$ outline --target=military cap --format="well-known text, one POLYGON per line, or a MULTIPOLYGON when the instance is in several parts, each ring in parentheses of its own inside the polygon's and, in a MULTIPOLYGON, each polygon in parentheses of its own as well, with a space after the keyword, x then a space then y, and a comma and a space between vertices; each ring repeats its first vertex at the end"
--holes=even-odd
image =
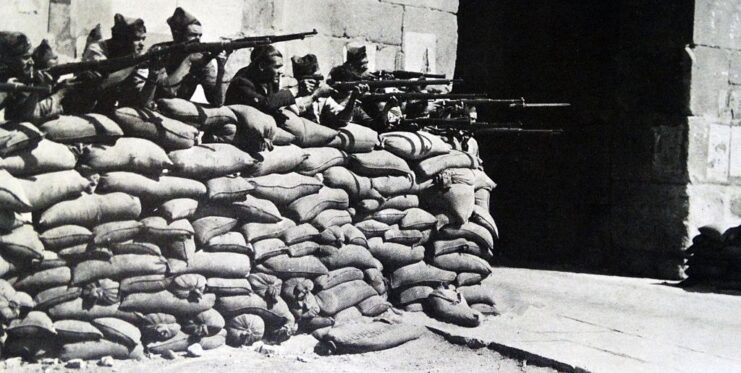
POLYGON ((113 38, 120 39, 127 39, 136 34, 137 33, 146 33, 147 31, 143 19, 139 18, 134 19, 134 18, 125 17, 120 14, 115 14, 114 19, 114 25, 111 30, 113 38))
POLYGON ((292 62, 293 76, 297 79, 301 79, 302 77, 315 75, 319 71, 319 67, 317 57, 313 54, 308 54, 302 57, 300 56, 292 56, 292 62))
POLYGON ((172 16, 167 19, 167 24, 168 24, 173 35, 184 33, 189 27, 197 27, 200 29, 201 24, 199 20, 194 16, 180 7, 175 9, 175 10, 172 16))
POLYGON ((367 57, 366 46, 358 43, 351 43, 346 46, 347 53, 346 54, 346 60, 349 62, 354 62, 359 61, 367 57))
POLYGON ((14 57, 21 56, 29 52, 31 48, 31 43, 25 34, 18 32, 10 32, 0 31, 0 56, 7 57, 14 57))
POLYGON ((43 39, 41 43, 35 48, 32 54, 33 59, 35 64, 37 68, 45 68, 50 66, 49 63, 51 61, 58 58, 52 47, 50 45, 47 39, 43 39))

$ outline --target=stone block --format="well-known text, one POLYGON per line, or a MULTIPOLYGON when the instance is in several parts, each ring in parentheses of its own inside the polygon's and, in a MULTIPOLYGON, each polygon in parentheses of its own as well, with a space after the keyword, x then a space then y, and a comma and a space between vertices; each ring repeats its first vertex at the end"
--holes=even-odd
POLYGON ((292 2, 283 9, 283 30, 295 30, 316 28, 320 33, 330 36, 346 38, 360 38, 377 43, 397 45, 401 45, 403 7, 395 4, 383 3, 373 0, 356 0, 351 3, 338 0, 308 0, 297 2, 292 2))
POLYGON ((22 32, 28 36, 32 44, 37 45, 42 39, 47 37, 47 30, 49 19, 50 0, 27 0, 25 1, 4 1, 0 7, 0 19, 2 19, 2 30, 10 30, 22 32))
POLYGON ((704 45, 728 48, 741 49, 741 4, 733 0, 695 0, 694 23, 694 43, 704 45))
POLYGON ((690 97, 690 110, 692 114, 696 116, 705 115, 719 117, 725 112, 728 104, 729 86, 730 51, 702 46, 698 46, 692 49, 693 57, 691 72, 690 97))
POLYGON ((413 7, 425 8, 453 13, 457 13, 459 4, 459 0, 380 0, 384 2, 403 5, 413 7))
MULTIPOLYGON (((203 26, 203 41, 215 41, 222 37, 233 37, 243 30, 243 23, 245 20, 242 15, 247 13, 247 7, 254 8, 253 1, 237 0, 211 0, 207 1, 199 0, 177 0, 177 6, 181 7, 195 16, 200 21, 203 26)), ((169 17, 175 9, 174 8, 169 9, 169 17)), ((268 0, 263 3, 270 3, 268 0)))
POLYGON ((731 212, 732 188, 727 186, 708 184, 692 184, 687 186, 687 193, 689 200, 689 204, 687 225, 689 237, 693 237, 699 233, 698 228, 708 224, 719 224, 726 227, 735 226, 741 224, 741 218, 737 217, 731 212))
POLYGON ((396 46, 380 46, 376 53, 376 70, 389 70, 400 69, 402 68, 401 61, 403 61, 403 54, 401 48, 396 46))
POLYGON ((71 5, 69 1, 52 1, 49 8, 49 23, 48 30, 50 35, 53 36, 53 47, 56 53, 70 58, 74 58, 76 53, 75 40, 71 33, 70 17, 71 5))
MULTIPOLYGON (((431 33, 437 35, 437 42, 435 54, 436 58, 435 62, 436 68, 436 72, 443 73, 452 76, 455 69, 455 63, 457 55, 457 44, 458 30, 457 17, 449 13, 420 8, 411 7, 407 7, 404 12, 404 21, 403 26, 404 32, 408 32, 431 33)), ((401 49, 407 49, 403 45, 401 49)))
POLYGON ((242 19, 241 23, 243 32, 248 35, 254 35, 262 33, 268 30, 278 30, 282 25, 282 19, 278 14, 281 8, 282 2, 274 0, 240 0, 243 5, 242 10, 242 19))
POLYGON ((690 182, 695 183, 707 181, 706 175, 707 171, 709 121, 702 117, 688 117, 688 149, 687 166, 690 182))

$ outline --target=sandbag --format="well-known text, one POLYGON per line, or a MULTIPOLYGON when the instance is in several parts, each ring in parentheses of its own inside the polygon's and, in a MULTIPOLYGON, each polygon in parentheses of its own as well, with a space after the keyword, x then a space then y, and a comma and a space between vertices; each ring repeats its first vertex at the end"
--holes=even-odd
POLYGON ((412 171, 409 167, 406 161, 385 150, 379 150, 366 153, 352 154, 350 157, 350 165, 351 169, 361 175, 373 177, 376 176, 391 176, 396 175, 401 176, 412 175, 412 171))
POLYGON ((383 274, 380 269, 374 268, 370 268, 363 271, 364 275, 364 280, 370 285, 374 288, 379 295, 383 295, 387 293, 386 284, 386 280, 383 274))
POLYGON ((452 253, 434 257, 432 264, 439 268, 456 272, 467 272, 478 273, 486 276, 491 273, 491 266, 483 259, 475 255, 460 253, 452 253))
POLYGON ((285 243, 281 240, 277 238, 269 238, 261 240, 252 243, 254 254, 254 261, 260 262, 266 259, 280 255, 286 254, 288 253, 288 249, 285 243))
POLYGON ((336 226, 331 226, 322 232, 320 236, 316 241, 324 245, 332 245, 336 247, 340 247, 346 242, 344 234, 342 227, 336 226))
POLYGON ((480 207, 487 211, 491 210, 490 209, 490 191, 486 189, 482 188, 475 191, 475 204, 480 207))
POLYGON ((35 304, 35 309, 43 311, 55 306, 81 297, 82 295, 82 289, 75 287, 69 287, 65 285, 51 288, 41 291, 32 299, 35 304))
POLYGON ((427 299, 428 297, 434 290, 432 287, 428 286, 421 285, 419 286, 412 286, 403 290, 398 293, 398 299, 399 305, 404 306, 413 303, 421 302, 427 299))
POLYGON ((298 199, 305 196, 317 193, 323 186, 322 182, 315 178, 301 175, 296 173, 290 173, 286 174, 273 174, 246 179, 255 187, 251 194, 259 198, 267 199, 278 205, 285 206, 298 199))
POLYGON ((198 207, 198 200, 187 198, 177 198, 175 199, 169 200, 161 204, 156 210, 157 213, 169 221, 172 221, 182 219, 186 219, 192 217, 198 207))
POLYGON ((9 174, 6 170, 0 169, 0 196, 0 208, 7 209, 14 211, 32 211, 32 206, 31 202, 26 195, 22 181, 9 174))
POLYGON ((447 226, 440 230, 440 238, 445 239, 449 239, 464 238, 472 241, 478 244, 483 250, 493 250, 493 238, 490 232, 485 228, 477 224, 469 222, 459 227, 447 226))
POLYGON ((213 294, 204 294, 200 299, 182 299, 177 297, 168 291, 163 291, 156 293, 135 293, 127 295, 121 303, 120 307, 121 311, 138 312, 146 314, 160 312, 173 315, 177 317, 186 317, 198 314, 213 307, 216 301, 216 296, 213 294))
POLYGON ((173 274, 192 273, 197 273, 209 277, 239 278, 247 276, 250 272, 250 258, 246 255, 236 253, 220 252, 214 252, 212 253, 200 251, 195 253, 191 259, 186 263, 182 262, 178 263, 174 261, 170 261, 171 271, 173 274))
POLYGON ((450 240, 436 240, 432 245, 432 252, 433 256, 443 255, 453 253, 463 253, 472 254, 481 257, 488 257, 488 250, 482 250, 475 242, 462 238, 457 238, 450 240))
POLYGON ((252 287, 248 279, 244 278, 224 278, 212 277, 207 279, 206 288, 207 292, 216 294, 219 297, 223 296, 242 295, 247 295, 253 293, 252 287))
POLYGON ((141 315, 141 319, 139 323, 142 335, 142 339, 146 341, 164 341, 175 337, 180 331, 181 327, 177 322, 175 317, 171 315, 162 313, 150 313, 152 314, 141 315))
POLYGON ((352 267, 346 267, 331 271, 325 275, 319 276, 314 280, 315 288, 318 290, 322 290, 329 289, 340 284, 351 281, 364 279, 364 274, 362 270, 352 267))
POLYGON ((430 178, 444 170, 452 168, 469 168, 474 169, 479 167, 478 160, 470 154, 457 150, 452 150, 450 153, 429 158, 422 161, 416 166, 415 171, 418 178, 423 179, 430 178))
POLYGON ((465 273, 459 273, 456 278, 455 283, 456 286, 459 287, 474 285, 481 283, 485 276, 478 273, 469 273, 463 272, 465 273))
POLYGON ((206 245, 211 238, 227 233, 238 224, 238 220, 230 217, 213 216, 209 216, 193 221, 192 225, 194 229, 196 242, 200 245, 206 245))
POLYGON ((347 209, 349 206, 349 197, 345 190, 325 187, 315 194, 306 196, 294 201, 288 205, 285 212, 287 216, 297 222, 306 222, 311 220, 317 216, 321 211, 328 209, 347 209))
POLYGON ((432 157, 449 153, 452 149, 450 145, 446 143, 438 136, 422 131, 413 132, 403 131, 386 132, 380 135, 381 147, 397 156, 409 161, 417 161, 432 157))
POLYGON ((335 314, 347 308, 352 307, 364 300, 372 296, 377 294, 375 290, 362 280, 356 280, 345 282, 321 291, 316 294, 317 301, 321 309, 322 314, 330 316, 335 314))
POLYGON ((342 233, 347 244, 359 245, 368 248, 368 241, 363 232, 351 224, 346 224, 341 227, 342 233))
POLYGON ((73 169, 77 163, 77 155, 67 146, 50 140, 42 139, 35 147, 12 153, 0 159, 0 169, 4 169, 13 175, 19 176, 46 173, 73 169))
POLYGON ((414 179, 408 176, 380 176, 376 177, 372 177, 371 182, 374 189, 382 195, 386 197, 417 193, 417 186, 414 181, 414 179))
POLYGON ((131 349, 124 345, 112 341, 104 340, 96 340, 92 341, 85 341, 67 344, 62 347, 58 355, 60 360, 67 361, 76 359, 87 360, 98 360, 104 357, 111 357, 115 359, 126 360, 140 360, 144 359, 143 347, 138 345, 131 349))
POLYGON ((113 145, 93 145, 83 148, 82 163, 89 167, 97 172, 118 171, 128 171, 143 174, 159 175, 163 169, 169 169, 174 165, 164 150, 154 143, 146 139, 134 138, 118 138, 113 145))
POLYGON ((422 243, 424 236, 422 232, 418 230, 410 230, 412 229, 401 230, 398 225, 393 225, 384 233, 383 238, 385 242, 396 243, 406 245, 414 246, 422 243))
POLYGON ((208 198, 210 201, 225 202, 231 202, 244 200, 247 195, 255 189, 255 186, 246 179, 238 176, 227 176, 210 179, 206 184, 208 191, 208 198))
POLYGON ((104 192, 124 192, 138 197, 146 201, 163 201, 178 198, 197 198, 206 194, 207 190, 205 185, 195 180, 185 178, 170 176, 161 176, 155 179, 145 176, 129 172, 109 172, 101 176, 97 190, 104 192))
POLYGON ((420 284, 430 284, 449 283, 455 280, 456 273, 440 269, 429 265, 423 262, 419 262, 396 269, 391 275, 390 284, 392 289, 420 284))
POLYGON ((263 273, 253 273, 248 276, 248 280, 254 293, 266 300, 266 302, 271 303, 280 295, 283 282, 278 278, 272 275, 263 273))
POLYGON ((383 237, 385 232, 391 229, 390 225, 371 219, 365 220, 355 224, 355 227, 361 231, 368 239, 375 237, 383 237))
POLYGON ((93 235, 91 231, 87 228, 75 225, 63 225, 45 231, 39 235, 41 241, 47 249, 53 250, 85 243, 90 241, 93 235))
POLYGON ((303 277, 312 278, 329 273, 327 269, 318 258, 311 256, 305 256, 293 258, 286 255, 280 255, 266 260, 258 267, 262 272, 274 275, 282 279, 294 277, 303 277))
POLYGON ((53 326, 53 322, 44 312, 36 311, 31 311, 22 319, 11 320, 5 330, 11 338, 53 338, 57 333, 53 326))
POLYGON ((61 201, 79 196, 81 192, 88 188, 91 184, 90 180, 82 176, 76 170, 66 170, 32 176, 26 179, 17 179, 23 189, 33 211, 41 210, 61 201))
POLYGON ((119 137, 123 136, 124 133, 117 123, 105 116, 100 114, 93 113, 77 116, 63 115, 56 119, 48 121, 43 124, 39 128, 45 135, 47 139, 62 143, 91 142, 100 142, 111 141, 119 137))
POLYGON ((447 322, 466 327, 477 327, 480 323, 481 315, 476 311, 469 307, 465 299, 454 289, 448 289, 441 287, 434 290, 427 299, 427 303, 429 307, 431 315, 432 316, 442 321, 447 322))
POLYGON ((473 286, 467 286, 459 287, 458 290, 464 297, 468 304, 486 304, 491 306, 495 305, 494 293, 492 288, 480 285, 473 286))
POLYGON ((123 131, 127 136, 138 137, 150 140, 159 145, 166 150, 186 149, 195 145, 198 132, 196 128, 177 120, 169 118, 161 114, 148 109, 136 108, 127 108, 118 108, 113 114, 113 117, 123 131))
POLYGON ((303 148, 319 147, 327 145, 331 141, 338 135, 339 131, 330 128, 319 124, 298 116, 290 110, 284 109, 279 112, 285 117, 285 121, 281 125, 281 127, 296 137, 294 143, 303 148))
POLYGON ((125 193, 110 193, 108 194, 85 194, 78 198, 73 200, 59 202, 42 213, 39 222, 40 226, 44 228, 49 228, 57 226, 71 224, 89 227, 106 222, 120 220, 129 220, 138 218, 141 212, 141 205, 138 198, 125 193))
POLYGON ((457 225, 461 225, 467 223, 473 212, 475 204, 475 194, 473 186, 464 184, 452 184, 438 195, 429 200, 436 201, 435 205, 446 211, 452 224, 457 225))
POLYGON ((254 197, 248 194, 243 200, 233 202, 228 205, 202 204, 196 212, 196 217, 212 215, 233 217, 252 222, 263 223, 276 223, 281 221, 281 215, 279 210, 271 201, 254 197))
POLYGON ((348 123, 347 125, 339 129, 339 134, 326 146, 338 148, 349 153, 366 153, 371 151, 380 143, 378 133, 370 128, 360 125, 352 123, 348 123))
POLYGON ((247 105, 229 105, 228 107, 233 111, 237 118, 238 125, 236 135, 234 141, 236 145, 249 151, 258 151, 272 148, 277 126, 274 118, 271 116, 262 112, 257 108, 247 105))
POLYGON ((106 246, 113 243, 118 243, 133 239, 139 235, 144 226, 142 223, 135 220, 125 220, 123 221, 119 221, 104 223, 96 226, 93 230, 93 243, 98 246, 106 246))
POLYGON ((483 227, 489 231, 494 239, 499 239, 499 233, 498 228, 493 218, 487 209, 479 206, 474 206, 473 213, 471 217, 471 221, 483 227))
POLYGON ((119 310, 119 304, 109 305, 97 305, 90 306, 85 304, 82 298, 77 298, 72 300, 52 306, 47 311, 48 315, 54 320, 73 319, 87 321, 91 321, 98 318, 107 317, 115 317, 135 324, 139 318, 133 313, 119 310))
POLYGON ((295 145, 288 145, 284 146, 275 146, 272 150, 259 152, 254 158, 259 162, 251 173, 252 176, 262 176, 276 173, 283 174, 293 172, 308 156, 301 148, 295 145))
POLYGON ((346 267, 354 267, 362 269, 371 268, 378 268, 378 262, 374 258, 370 251, 363 246, 348 244, 339 249, 326 246, 321 249, 323 255, 319 259, 330 270, 346 267))
POLYGON ((352 216, 347 210, 327 209, 318 214, 310 223, 320 231, 323 231, 332 226, 342 226, 346 224, 352 223, 352 216))
POLYGON ((210 309, 202 312, 195 316, 187 319, 183 322, 182 327, 183 332, 201 337, 213 336, 219 333, 225 326, 225 321, 221 314, 214 309, 210 309))
POLYGON ((286 230, 282 233, 280 238, 287 246, 296 244, 307 241, 316 239, 320 233, 315 227, 308 223, 304 223, 295 227, 290 228, 286 230))
POLYGON ((4 209, 0 209, 0 231, 10 231, 23 225, 32 223, 32 215, 30 212, 22 213, 4 209))
POLYGON ((393 269, 401 267, 421 261, 424 259, 425 249, 421 246, 412 247, 406 245, 389 242, 384 242, 383 239, 377 237, 369 240, 369 250, 374 258, 378 259, 387 269, 393 269))
POLYGON ((285 130, 279 127, 276 130, 275 135, 273 141, 273 145, 278 146, 288 145, 293 144, 296 140, 296 136, 285 130))
POLYGON ((355 201, 363 199, 369 199, 384 200, 383 196, 374 189, 373 189, 371 181, 368 177, 360 176, 343 167, 332 167, 323 172, 325 185, 335 188, 339 188, 347 192, 349 198, 355 201))
POLYGON ((42 140, 43 136, 43 133, 31 123, 23 122, 19 122, 15 123, 3 123, 0 127, 0 157, 5 157, 13 153, 31 148, 42 140))
POLYGON ((102 339, 103 335, 100 330, 88 322, 76 320, 60 320, 53 323, 54 330, 55 330, 62 341, 66 343, 70 343, 86 341, 93 341, 102 339))
POLYGON ((116 280, 129 277, 165 273, 167 270, 167 262, 164 258, 147 255, 139 255, 127 254, 113 256, 109 261, 99 260, 87 260, 76 265, 73 270, 73 284, 77 284, 86 283, 98 279, 107 278, 116 280))
POLYGON ((476 190, 485 189, 490 192, 498 185, 481 169, 474 169, 472 171, 474 175, 474 186, 476 190))
POLYGON ((141 333, 137 327, 123 320, 110 317, 96 319, 91 322, 103 335, 105 339, 115 342, 120 343, 131 349, 141 343, 141 333))
POLYGON ((348 162, 348 155, 343 151, 335 148, 327 147, 323 147, 319 148, 312 148, 304 149, 304 151, 307 156, 305 160, 294 170, 303 175, 311 176, 315 175, 335 166, 345 166, 348 162))
POLYGON ((167 277, 163 274, 136 276, 123 279, 120 283, 119 290, 123 295, 134 293, 139 293, 144 292, 155 293, 169 288, 172 279, 171 277, 167 277))
POLYGON ((268 304, 263 298, 256 294, 250 295, 223 297, 219 298, 215 308, 219 312, 226 317, 234 317, 243 314, 251 314, 261 316, 266 324, 275 327, 279 327, 286 324, 292 324, 296 321, 282 298, 278 297, 272 303, 268 304))
POLYGON ((62 249, 57 252, 58 257, 71 262, 76 262, 90 260, 101 260, 106 261, 110 259, 113 254, 111 250, 105 247, 99 247, 89 244, 81 244, 62 249))
POLYGON ((435 226, 437 222, 437 220, 435 216, 424 210, 419 208, 411 208, 407 210, 406 209, 404 217, 400 220, 399 225, 399 229, 413 229, 422 230, 429 229, 435 226))
POLYGON ((363 315, 357 307, 350 307, 338 312, 338 313, 331 317, 335 320, 335 325, 340 325, 348 323, 355 323, 360 321, 363 319, 363 315))
POLYGON ((211 144, 202 144, 188 149, 172 151, 168 155, 173 163, 172 171, 176 175, 188 178, 199 179, 205 179, 223 176, 237 172, 248 171, 256 167, 257 161, 247 153, 230 144, 218 143, 211 144))
POLYGON ((27 224, 12 230, 10 233, 0 234, 0 252, 2 252, 4 257, 13 257, 21 259, 25 261, 35 259, 39 260, 43 258, 44 247, 32 225, 27 224))
POLYGON ((407 324, 393 324, 383 321, 375 321, 370 323, 361 323, 357 324, 353 323, 333 327, 322 339, 323 343, 328 344, 332 352, 337 354, 350 353, 359 353, 384 350, 395 347, 418 338, 423 334, 424 330, 422 326, 407 324))
MULTIPOLYGON (((62 267, 68 267, 68 262, 64 259, 59 257, 57 253, 47 250, 42 253, 43 257, 41 260, 32 260, 31 265, 33 269, 40 271, 44 270, 57 268, 62 267)), ((15 264, 11 264, 4 260, 0 260, 0 274, 7 274, 16 270, 15 264)))
POLYGON ((233 111, 227 107, 223 106, 219 107, 208 107, 185 99, 177 98, 162 98, 157 100, 157 110, 166 116, 186 123, 200 129, 205 129, 228 124, 237 124, 237 118, 233 111))
POLYGON ((173 337, 167 340, 148 344, 146 349, 151 353, 158 354, 162 354, 166 351, 183 352, 187 350, 189 346, 197 343, 205 350, 211 350, 222 346, 225 344, 226 336, 226 331, 223 330, 216 334, 217 335, 201 338, 195 336, 191 336, 180 331, 173 337))
POLYGON ((391 308, 391 304, 385 300, 382 296, 378 295, 374 295, 364 300, 357 304, 357 307, 363 316, 367 316, 372 317, 377 316, 385 312, 391 308))
POLYGON ((186 239, 194 236, 195 231, 190 222, 186 219, 181 219, 173 221, 169 223, 164 218, 157 216, 153 216, 141 219, 142 229, 141 236, 145 239, 150 241, 157 242, 177 241, 186 239))
POLYGON ((163 253, 169 258, 181 260, 188 262, 195 254, 196 250, 196 246, 195 239, 191 237, 180 240, 176 240, 165 243, 162 247, 163 253))
POLYGON ((71 272, 70 268, 65 266, 44 270, 29 274, 21 278, 13 284, 14 288, 18 290, 35 294, 40 291, 50 288, 68 284, 71 280, 71 272))
POLYGON ((287 249, 288 255, 291 257, 297 257, 309 255, 313 255, 315 253, 320 249, 320 245, 313 241, 305 241, 300 243, 288 246, 287 249))
POLYGON ((297 225, 291 219, 283 218, 279 223, 249 223, 242 225, 240 230, 248 242, 253 243, 263 239, 280 237, 283 232, 297 225))
POLYGON ((205 277, 199 274, 183 274, 173 277, 169 285, 168 290, 175 296, 181 299, 196 300, 202 297, 202 294, 205 292, 207 281, 205 277))
POLYGON ((254 255, 254 249, 251 244, 248 244, 240 232, 228 232, 221 235, 215 236, 209 239, 205 246, 202 246, 202 250, 212 252, 230 252, 250 255, 254 255))
POLYGON ((385 209, 395 209, 403 211, 414 208, 419 207, 419 197, 414 194, 409 194, 405 195, 399 195, 386 199, 378 208, 378 210, 385 209))
POLYGON ((406 212, 394 209, 384 209, 373 212, 370 217, 375 220, 389 225, 393 225, 399 223, 406 214, 406 212))
POLYGON ((262 339, 265 333, 265 324, 263 320, 260 316, 249 314, 242 314, 230 319, 226 327, 227 333, 227 344, 234 347, 245 345, 247 346, 262 339))

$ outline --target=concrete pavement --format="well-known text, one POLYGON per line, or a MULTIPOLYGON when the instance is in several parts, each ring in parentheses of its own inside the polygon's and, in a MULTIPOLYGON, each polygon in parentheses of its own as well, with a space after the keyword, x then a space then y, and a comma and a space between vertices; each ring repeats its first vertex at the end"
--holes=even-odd
POLYGON ((689 292, 657 280, 510 268, 496 268, 486 284, 494 289, 502 315, 487 318, 479 328, 463 328, 435 321, 417 314, 404 314, 408 321, 422 323, 432 328, 459 338, 477 340, 502 353, 528 359, 533 363, 570 371, 615 372, 741 372, 741 296, 689 292))

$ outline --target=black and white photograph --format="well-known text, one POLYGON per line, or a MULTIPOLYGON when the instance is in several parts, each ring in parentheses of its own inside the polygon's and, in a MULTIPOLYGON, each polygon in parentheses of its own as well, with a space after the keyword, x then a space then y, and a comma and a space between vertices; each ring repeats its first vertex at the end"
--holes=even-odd
POLYGON ((741 372, 741 113, 741 19, 740 0, 0 0, 0 371, 26 373, 344 372, 669 373, 741 372))

